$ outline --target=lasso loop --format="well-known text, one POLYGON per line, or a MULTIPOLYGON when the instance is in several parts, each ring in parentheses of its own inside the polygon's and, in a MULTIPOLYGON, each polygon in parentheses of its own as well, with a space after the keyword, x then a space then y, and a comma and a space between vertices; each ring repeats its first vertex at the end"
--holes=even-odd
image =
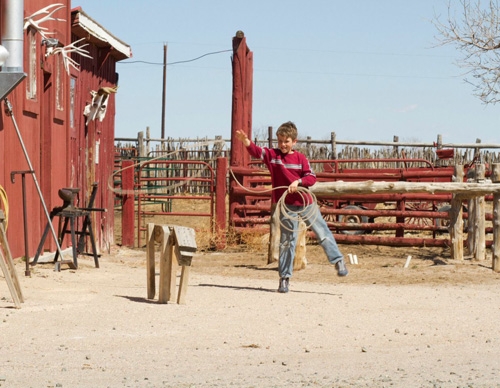
MULTIPOLYGON (((198 142, 189 147, 184 147, 177 150, 165 153, 157 157, 139 162, 113 172, 108 179, 108 188, 113 192, 121 195, 126 194, 136 195, 139 194, 150 194, 154 190, 150 188, 144 189, 124 190, 119 188, 115 188, 113 182, 116 175, 130 168, 134 169, 148 163, 161 159, 165 159, 178 153, 188 151, 191 149, 220 143, 225 147, 225 140, 214 140, 210 141, 198 142)), ((186 185, 186 183, 197 178, 201 177, 203 172, 207 168, 205 167, 200 169, 198 173, 192 176, 191 179, 175 184, 168 186, 161 186, 156 189, 163 190, 166 192, 171 192, 178 188, 186 185)), ((169 159, 167 160, 175 163, 175 159, 169 159)))
POLYGON ((246 191, 253 193, 271 192, 271 191, 279 189, 286 189, 276 204, 276 208, 275 212, 280 212, 272 216, 279 217, 281 227, 291 232, 297 232, 307 230, 307 225, 305 228, 301 227, 299 222, 299 228, 297 229, 290 228, 281 221, 281 213, 284 218, 297 222, 301 220, 307 220, 310 225, 316 221, 318 214, 316 207, 311 205, 317 203, 316 196, 307 188, 299 186, 296 191, 301 197, 304 204, 304 210, 297 212, 292 210, 286 205, 285 200, 286 196, 292 193, 288 193, 288 186, 281 186, 264 190, 252 190, 242 185, 236 178, 233 171, 230 168, 230 172, 235 182, 246 191))

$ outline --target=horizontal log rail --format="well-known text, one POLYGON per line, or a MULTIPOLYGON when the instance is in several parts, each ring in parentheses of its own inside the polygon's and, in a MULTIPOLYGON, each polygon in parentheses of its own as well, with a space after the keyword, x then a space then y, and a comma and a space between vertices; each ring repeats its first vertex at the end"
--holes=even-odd
POLYGON ((450 193, 458 195, 465 199, 472 198, 489 194, 500 194, 500 185, 495 183, 473 183, 451 182, 377 182, 373 181, 355 182, 344 182, 338 181, 336 182, 318 182, 313 186, 308 189, 317 196, 326 196, 330 197, 351 194, 393 193, 395 192, 402 193, 420 193, 439 194, 450 193))

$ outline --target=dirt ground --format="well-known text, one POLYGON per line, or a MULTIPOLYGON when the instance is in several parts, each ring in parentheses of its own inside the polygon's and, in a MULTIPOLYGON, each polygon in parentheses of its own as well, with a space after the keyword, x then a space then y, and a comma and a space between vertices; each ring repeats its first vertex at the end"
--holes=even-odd
POLYGON ((217 253, 199 249, 192 262, 186 304, 162 304, 146 298, 146 255, 144 249, 130 249, 114 246, 100 258, 100 268, 95 268, 91 258, 80 256, 78 269, 55 272, 52 262, 32 267, 31 277, 24 276, 24 263, 17 259, 16 264, 25 302, 15 310, 5 281, 0 278, 0 387, 351 387, 500 387, 500 306, 499 302, 500 275, 492 271, 490 250, 486 261, 452 261, 446 248, 394 248, 371 246, 339 245, 344 254, 357 255, 359 265, 347 263, 350 274, 345 278, 338 277, 318 246, 312 243, 307 246, 308 267, 294 273, 289 294, 277 294, 278 278, 276 263, 267 264, 267 246, 264 239, 261 244, 233 246, 217 253), (404 266, 409 255, 413 256, 408 267, 404 266))

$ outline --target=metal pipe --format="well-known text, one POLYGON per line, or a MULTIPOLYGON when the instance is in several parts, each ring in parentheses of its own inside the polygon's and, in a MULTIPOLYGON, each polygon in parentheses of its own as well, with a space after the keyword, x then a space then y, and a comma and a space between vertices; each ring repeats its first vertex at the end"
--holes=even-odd
POLYGON ((23 26, 24 22, 24 0, 1 0, 1 9, 2 19, 1 23, 2 27, 1 36, 2 40, 2 44, 10 54, 2 67, 3 72, 23 72, 23 56, 24 48, 23 46, 24 30, 23 26))
MULTIPOLYGON (((57 250, 63 262, 63 257, 62 250, 59 243, 57 235, 53 226, 51 218, 46 206, 35 172, 32 175, 43 208, 48 221, 49 226, 55 242, 57 250)), ((7 115, 11 116, 12 121, 14 126, 22 148, 24 154, 30 171, 34 171, 28 154, 19 129, 13 113, 12 106, 9 100, 5 97, 6 111, 7 115)))
POLYGON ((22 178, 22 187, 23 209, 23 221, 24 233, 25 255, 25 276, 31 276, 29 261, 28 229, 27 212, 27 207, 25 177, 26 174, 34 174, 34 171, 31 170, 27 171, 11 171, 11 182, 15 183, 15 174, 21 174, 22 178))

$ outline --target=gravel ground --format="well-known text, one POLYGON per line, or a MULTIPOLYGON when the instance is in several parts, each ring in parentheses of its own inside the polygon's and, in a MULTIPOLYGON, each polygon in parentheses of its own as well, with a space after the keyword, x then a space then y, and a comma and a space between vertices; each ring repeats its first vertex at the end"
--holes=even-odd
POLYGON ((266 264, 263 252, 198 253, 193 260, 186 304, 162 304, 146 299, 145 251, 115 248, 101 258, 101 268, 95 269, 91 260, 80 258, 80 269, 54 272, 52 263, 33 266, 32 277, 24 277, 24 263, 16 263, 25 301, 20 309, 14 309, 5 281, 0 278, 0 387, 356 387, 500 387, 500 305, 498 301, 500 276, 491 271, 490 263, 450 262, 442 252, 435 254, 414 250, 411 268, 403 269, 407 252, 391 248, 385 251, 371 248, 341 247, 344 251, 357 253, 361 264, 348 266, 351 272, 347 278, 338 278, 316 247, 308 248, 309 263, 306 269, 295 273, 289 294, 278 294, 276 266, 266 264))

